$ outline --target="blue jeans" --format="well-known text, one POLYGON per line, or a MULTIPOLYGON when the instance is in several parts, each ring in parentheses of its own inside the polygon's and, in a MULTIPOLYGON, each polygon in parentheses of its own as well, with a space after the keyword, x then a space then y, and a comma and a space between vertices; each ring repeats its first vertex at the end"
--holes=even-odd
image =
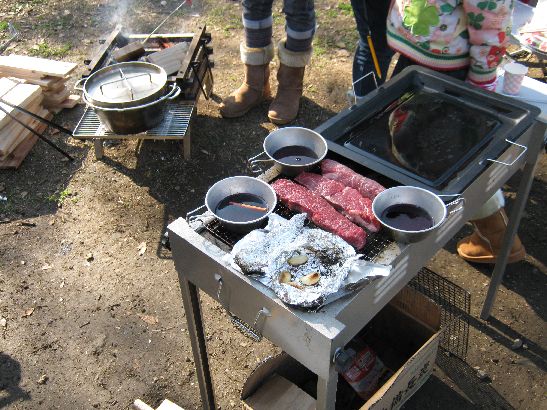
MULTIPOLYGON (((382 75, 382 79, 378 78, 378 85, 382 84, 385 80, 391 59, 393 55, 393 51, 388 47, 386 33, 386 24, 387 16, 390 4, 390 0, 351 0, 351 2, 359 35, 359 40, 353 61, 352 76, 354 82, 371 72, 376 72, 367 39, 370 30, 372 40, 382 75)), ((370 75, 354 85, 356 96, 362 97, 375 89, 375 83, 370 75)))
MULTIPOLYGON (((314 5, 314 0, 284 0, 283 5, 283 12, 286 18, 286 24, 285 28, 287 36, 287 49, 294 51, 303 51, 310 48, 316 25, 314 5)), ((263 30, 272 26, 272 8, 273 0, 242 0, 243 12, 243 23, 246 30, 263 30)), ((268 45, 269 43, 263 44, 252 44, 247 46, 260 47, 268 45)), ((263 37, 259 42, 265 43, 263 37)))

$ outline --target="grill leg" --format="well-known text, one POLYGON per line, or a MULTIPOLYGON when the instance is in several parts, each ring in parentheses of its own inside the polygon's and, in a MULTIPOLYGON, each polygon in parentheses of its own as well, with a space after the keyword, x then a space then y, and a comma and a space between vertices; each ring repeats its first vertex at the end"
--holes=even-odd
POLYGON ((182 149, 183 147, 183 155, 185 160, 190 160, 191 158, 191 125, 189 124, 186 132, 183 138, 182 145, 183 143, 182 149))
POLYGON ((102 139, 96 138, 94 139, 93 140, 94 146, 94 150, 96 159, 102 159, 104 154, 103 143, 102 139))
POLYGON ((216 410, 214 398, 214 394, 208 359, 207 349, 204 331, 199 298, 197 287, 195 285, 179 276, 184 307, 187 320, 189 334, 191 343, 202 402, 202 408, 208 410, 216 410))
POLYGON ((497 291, 502 281, 511 247, 518 229, 519 223, 526 204, 533 180, 534 171, 537 163, 538 154, 543 144, 543 138, 540 138, 544 135, 546 125, 536 122, 532 131, 534 135, 531 140, 526 159, 526 161, 517 193, 517 199, 513 206, 501 248, 492 275, 483 307, 480 315, 481 319, 485 320, 489 318, 495 299, 497 291))
POLYGON ((328 379, 318 378, 317 389, 317 395, 316 410, 334 410, 335 408, 337 386, 338 378, 338 374, 335 369, 334 365, 331 365, 328 379))

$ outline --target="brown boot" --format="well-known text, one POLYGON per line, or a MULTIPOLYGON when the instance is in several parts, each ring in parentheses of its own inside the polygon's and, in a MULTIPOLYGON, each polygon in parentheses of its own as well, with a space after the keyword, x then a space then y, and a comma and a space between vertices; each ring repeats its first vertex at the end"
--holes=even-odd
POLYGON ((234 118, 243 116, 251 109, 258 105, 265 99, 271 97, 271 92, 269 82, 269 77, 270 71, 269 64, 273 57, 273 45, 271 44, 264 48, 249 48, 242 44, 240 47, 242 61, 245 65, 245 78, 243 84, 220 103, 220 112, 223 117, 228 118, 234 118))
MULTIPOLYGON (((508 218, 503 208, 485 218, 471 221, 475 228, 475 232, 471 235, 458 242, 457 247, 458 254, 466 261, 477 263, 495 263, 498 254, 500 250, 507 225, 508 218)), ((525 257, 526 253, 524 247, 516 235, 509 255, 508 263, 512 263, 520 261, 525 257)))
POLYGON ((299 104, 303 89, 303 82, 305 67, 311 60, 312 50, 304 52, 294 52, 286 49, 284 40, 279 43, 278 50, 280 65, 277 75, 278 83, 278 89, 277 94, 269 109, 268 116, 271 122, 279 125, 286 124, 292 121, 298 116, 299 104))

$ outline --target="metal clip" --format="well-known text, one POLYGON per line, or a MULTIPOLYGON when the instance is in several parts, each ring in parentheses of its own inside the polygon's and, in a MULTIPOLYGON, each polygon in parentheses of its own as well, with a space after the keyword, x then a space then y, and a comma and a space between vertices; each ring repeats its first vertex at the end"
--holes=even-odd
POLYGON ((257 313, 257 315, 252 326, 248 324, 238 317, 234 315, 231 315, 231 320, 234 326, 243 334, 248 337, 257 342, 261 341, 263 337, 262 332, 265 320, 266 317, 271 316, 270 311, 264 307, 257 313))
MULTIPOLYGON (((527 150, 528 148, 525 146, 511 141, 507 139, 505 139, 505 141, 512 145, 518 146, 519 147, 523 149, 523 150, 511 163, 507 163, 505 162, 487 158, 486 161, 488 161, 500 164, 507 166, 511 166, 515 164, 527 150)), ((481 165, 484 161, 484 160, 480 162, 481 165)))

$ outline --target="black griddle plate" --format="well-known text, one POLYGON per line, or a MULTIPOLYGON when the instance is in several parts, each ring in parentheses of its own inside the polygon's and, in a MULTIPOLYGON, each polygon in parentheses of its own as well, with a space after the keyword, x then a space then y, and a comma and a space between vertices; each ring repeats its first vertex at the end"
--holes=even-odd
POLYGON ((343 111, 315 129, 327 139, 330 150, 343 157, 377 172, 401 184, 419 186, 437 193, 452 194, 461 192, 483 171, 487 164, 486 158, 496 159, 509 145, 505 140, 513 141, 529 128, 540 112, 538 108, 514 99, 478 89, 458 80, 422 67, 413 66, 406 69, 372 93, 362 102, 348 110, 343 111))

